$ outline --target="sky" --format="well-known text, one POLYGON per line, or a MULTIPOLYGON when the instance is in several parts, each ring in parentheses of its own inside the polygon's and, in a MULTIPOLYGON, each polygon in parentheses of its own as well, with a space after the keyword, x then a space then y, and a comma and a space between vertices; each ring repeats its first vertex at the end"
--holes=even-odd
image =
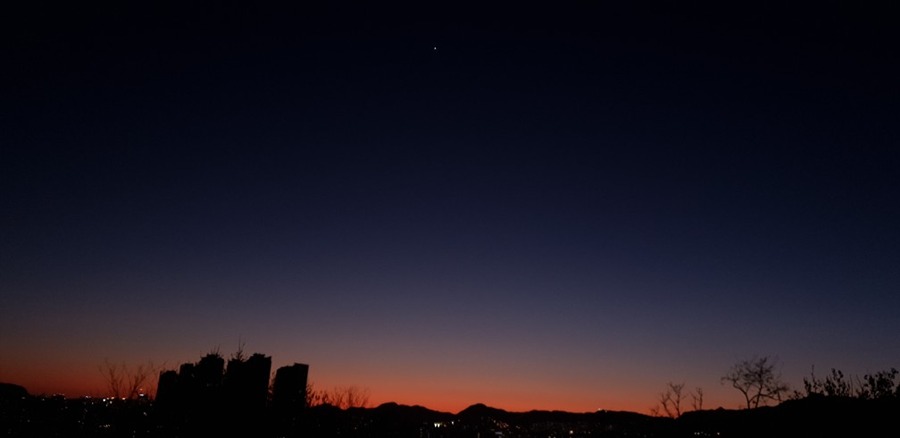
POLYGON ((227 357, 239 348, 272 356, 273 367, 306 362, 315 388, 355 385, 369 390, 371 406, 390 401, 456 412, 476 402, 519 412, 532 409, 649 411, 669 381, 704 390, 706 407, 739 408, 742 395, 719 380, 739 359, 777 357, 782 378, 798 389, 812 368, 860 375, 900 366, 900 123, 900 53, 896 6, 821 5, 807 9, 751 3, 740 6, 579 2, 470 8, 446 1, 408 6, 338 2, 325 6, 169 5, 58 5, 33 2, 4 12, 0 167, 0 381, 21 384, 33 393, 105 394, 99 367, 108 362, 174 368, 218 349, 227 357))

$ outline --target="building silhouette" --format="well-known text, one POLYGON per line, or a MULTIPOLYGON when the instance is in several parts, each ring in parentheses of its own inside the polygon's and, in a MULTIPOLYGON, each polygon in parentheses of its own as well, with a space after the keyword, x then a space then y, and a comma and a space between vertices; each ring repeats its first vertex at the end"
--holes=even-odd
POLYGON ((309 365, 295 362, 293 365, 279 368, 276 372, 273 385, 272 400, 272 408, 276 425, 283 434, 293 432, 301 428, 301 420, 307 405, 307 382, 309 365))
POLYGON ((157 392, 156 408, 166 426, 172 430, 182 430, 189 434, 200 436, 224 432, 250 433, 259 431, 265 424, 265 418, 268 401, 269 378, 271 371, 271 357, 256 353, 246 359, 237 356, 227 361, 215 352, 202 357, 197 363, 186 363, 181 365, 178 372, 168 370, 160 373, 157 392))
POLYGON ((268 394, 269 378, 271 371, 271 357, 256 353, 245 360, 241 357, 235 357, 229 360, 223 381, 223 412, 226 416, 223 421, 228 424, 228 429, 232 432, 249 434, 266 426, 264 418, 268 401, 268 394))

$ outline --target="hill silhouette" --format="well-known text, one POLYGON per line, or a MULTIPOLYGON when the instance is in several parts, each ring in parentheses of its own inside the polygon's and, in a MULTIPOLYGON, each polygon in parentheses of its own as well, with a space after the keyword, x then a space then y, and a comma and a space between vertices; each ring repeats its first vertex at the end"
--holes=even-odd
MULTIPOLYGON (((722 409, 690 411, 674 419, 623 411, 574 412, 549 410, 513 412, 479 403, 470 406, 456 413, 437 411, 418 405, 404 405, 391 402, 368 408, 340 408, 326 404, 304 408, 292 430, 273 430, 271 413, 256 419, 256 425, 221 416, 215 419, 217 425, 208 430, 229 430, 229 424, 240 424, 245 431, 259 437, 460 437, 483 436, 526 437, 583 437, 592 436, 615 437, 689 437, 706 436, 729 437, 838 437, 851 436, 884 437, 895 436, 895 421, 900 411, 900 398, 868 399, 814 395, 786 401, 775 406, 736 410, 722 409)), ((64 399, 58 396, 34 396, 18 385, 0 382, 0 429, 6 437, 68 436, 73 437, 162 437, 184 436, 180 430, 165 427, 165 419, 150 400, 64 399)), ((195 432, 203 428, 193 427, 188 431, 195 432)))
POLYGON ((763 436, 786 437, 804 437, 808 436, 825 437, 852 436, 881 437, 896 436, 896 428, 893 424, 900 413, 900 399, 878 400, 866 400, 848 397, 830 397, 813 396, 800 399, 788 400, 776 406, 752 409, 730 410, 719 409, 715 410, 687 412, 676 420, 676 436, 686 436, 691 432, 703 435, 717 434, 730 437, 756 437, 763 436))
POLYGON ((308 365, 299 363, 278 368, 272 377, 271 357, 258 353, 246 356, 241 349, 227 360, 216 351, 173 369, 159 372, 156 398, 130 392, 131 396, 67 398, 60 396, 30 395, 23 386, 0 382, 0 437, 107 437, 162 438, 190 436, 236 435, 266 438, 319 437, 363 438, 368 437, 576 437, 793 437, 896 436, 894 423, 900 415, 900 385, 896 368, 849 379, 836 369, 826 377, 811 376, 804 379, 804 392, 795 391, 793 397, 776 405, 738 409, 695 410, 668 417, 621 411, 574 412, 554 410, 509 411, 477 402, 456 413, 433 410, 421 405, 406 405, 390 402, 367 408, 365 399, 350 400, 336 393, 329 397, 318 396, 307 382, 308 365))

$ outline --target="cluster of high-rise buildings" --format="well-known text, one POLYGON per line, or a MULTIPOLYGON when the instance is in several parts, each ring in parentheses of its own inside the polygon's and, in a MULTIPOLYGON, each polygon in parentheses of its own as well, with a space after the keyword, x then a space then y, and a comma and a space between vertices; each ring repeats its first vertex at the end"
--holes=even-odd
POLYGON ((159 416, 165 426, 188 433, 239 432, 254 432, 264 428, 295 429, 299 417, 306 405, 308 365, 297 363, 279 368, 276 372, 270 389, 271 357, 257 353, 245 358, 239 353, 227 361, 218 353, 211 353, 201 358, 198 362, 182 364, 178 370, 163 371, 159 377, 155 405, 159 416))

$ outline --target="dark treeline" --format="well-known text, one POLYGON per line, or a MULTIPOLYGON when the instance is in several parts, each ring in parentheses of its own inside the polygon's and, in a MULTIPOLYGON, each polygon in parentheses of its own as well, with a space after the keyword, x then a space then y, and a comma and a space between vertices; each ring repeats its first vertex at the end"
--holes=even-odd
POLYGON ((307 383, 308 366, 300 363, 279 368, 271 379, 271 358, 260 353, 245 357, 240 351, 228 360, 213 352, 197 361, 160 373, 156 397, 67 398, 60 396, 32 396, 21 386, 0 383, 0 437, 131 437, 135 438, 223 436, 286 437, 632 437, 761 437, 896 436, 896 419, 900 417, 900 383, 896 369, 851 378, 836 369, 823 378, 812 374, 804 380, 803 389, 773 406, 756 406, 751 402, 746 409, 691 410, 675 417, 624 412, 600 411, 589 413, 550 411, 510 412, 478 404, 455 414, 430 410, 424 407, 387 403, 373 408, 340 406, 323 401, 307 383))

